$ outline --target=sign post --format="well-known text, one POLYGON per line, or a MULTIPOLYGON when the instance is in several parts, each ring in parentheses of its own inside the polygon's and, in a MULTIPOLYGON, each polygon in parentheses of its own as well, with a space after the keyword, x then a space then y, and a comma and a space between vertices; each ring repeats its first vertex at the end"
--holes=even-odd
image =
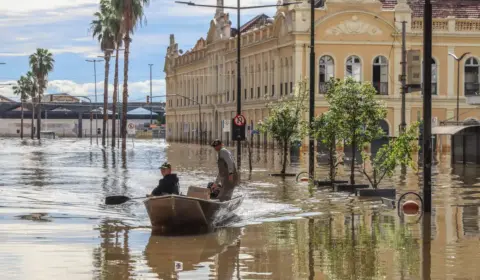
MULTIPOLYGON (((136 132, 136 128, 134 123, 128 123, 127 126, 127 134, 130 136, 134 136, 136 132)), ((132 143, 134 147, 134 137, 132 137, 132 143)))

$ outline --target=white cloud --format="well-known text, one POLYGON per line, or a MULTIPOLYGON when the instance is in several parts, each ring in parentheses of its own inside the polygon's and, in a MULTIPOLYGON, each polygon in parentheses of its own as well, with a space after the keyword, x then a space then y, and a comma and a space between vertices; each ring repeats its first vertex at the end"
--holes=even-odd
POLYGON ((54 9, 67 8, 77 7, 92 4, 98 4, 99 0, 17 0, 13 2, 4 0, 0 1, 0 12, 21 13, 40 11, 50 10, 54 9))

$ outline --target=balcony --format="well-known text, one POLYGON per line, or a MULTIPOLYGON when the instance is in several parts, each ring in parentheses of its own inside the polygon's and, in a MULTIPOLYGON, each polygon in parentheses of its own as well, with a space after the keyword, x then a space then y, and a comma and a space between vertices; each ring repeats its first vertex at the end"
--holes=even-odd
POLYGON ((474 96, 479 94, 480 90, 480 84, 478 83, 473 83, 469 82, 464 84, 464 90, 465 96, 474 96))
POLYGON ((372 84, 376 90, 378 95, 388 95, 388 82, 373 82, 372 84))

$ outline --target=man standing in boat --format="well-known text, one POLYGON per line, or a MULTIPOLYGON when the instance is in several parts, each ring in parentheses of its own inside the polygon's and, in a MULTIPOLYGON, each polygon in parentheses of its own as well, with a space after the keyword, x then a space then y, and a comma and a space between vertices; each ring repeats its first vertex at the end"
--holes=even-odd
POLYGON ((158 186, 153 190, 150 196, 159 196, 173 194, 178 195, 179 193, 179 180, 176 174, 172 174, 171 165, 167 162, 165 162, 160 168, 163 177, 159 182, 158 186))
POLYGON ((217 163, 218 165, 218 175, 212 187, 212 191, 220 190, 220 191, 217 197, 220 201, 225 201, 230 200, 233 194, 234 189, 238 182, 238 175, 235 163, 232 155, 230 151, 223 147, 223 145, 221 141, 217 139, 212 142, 211 146, 217 151, 218 155, 217 163))

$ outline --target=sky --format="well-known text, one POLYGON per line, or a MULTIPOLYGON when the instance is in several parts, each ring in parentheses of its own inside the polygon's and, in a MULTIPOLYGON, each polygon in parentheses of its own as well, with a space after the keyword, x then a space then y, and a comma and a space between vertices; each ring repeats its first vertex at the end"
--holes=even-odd
MULTIPOLYGON (((0 33, 2 37, 0 44, 0 63, 7 63, 0 66, 0 95, 13 97, 11 86, 1 86, 4 84, 13 83, 29 70, 28 56, 35 52, 36 48, 45 48, 52 52, 55 60, 54 71, 50 73, 47 93, 65 93, 88 96, 95 100, 94 64, 84 61, 102 55, 98 42, 92 35, 89 29, 94 13, 98 10, 99 0, 0 0, 0 33)), ((132 37, 129 71, 129 101, 143 101, 150 92, 150 63, 154 64, 152 71, 152 90, 154 96, 165 95, 165 75, 163 71, 166 49, 169 43, 169 35, 174 34, 180 49, 185 51, 192 48, 200 37, 205 38, 211 21, 215 13, 215 8, 193 7, 174 3, 174 0, 150 0, 150 4, 145 8, 146 24, 137 28, 132 37)), ((105 69, 104 62, 96 63, 97 96, 99 103, 103 98, 105 69)), ((263 13, 273 16, 276 8, 246 9, 241 18, 242 24, 258 14, 263 13)), ((241 6, 250 6, 270 4, 276 4, 276 0, 241 0, 241 6)), ((109 84, 110 97, 113 89, 114 60, 112 59, 109 84)), ((120 54, 119 72, 120 83, 123 83, 123 55, 120 54)), ((196 0, 194 3, 216 5, 218 0, 196 0)), ((235 27, 237 14, 231 10, 226 10, 230 15, 230 19, 235 27)), ((225 0, 225 6, 236 6, 236 0, 225 0)), ((163 98, 153 100, 158 101, 163 98)))

